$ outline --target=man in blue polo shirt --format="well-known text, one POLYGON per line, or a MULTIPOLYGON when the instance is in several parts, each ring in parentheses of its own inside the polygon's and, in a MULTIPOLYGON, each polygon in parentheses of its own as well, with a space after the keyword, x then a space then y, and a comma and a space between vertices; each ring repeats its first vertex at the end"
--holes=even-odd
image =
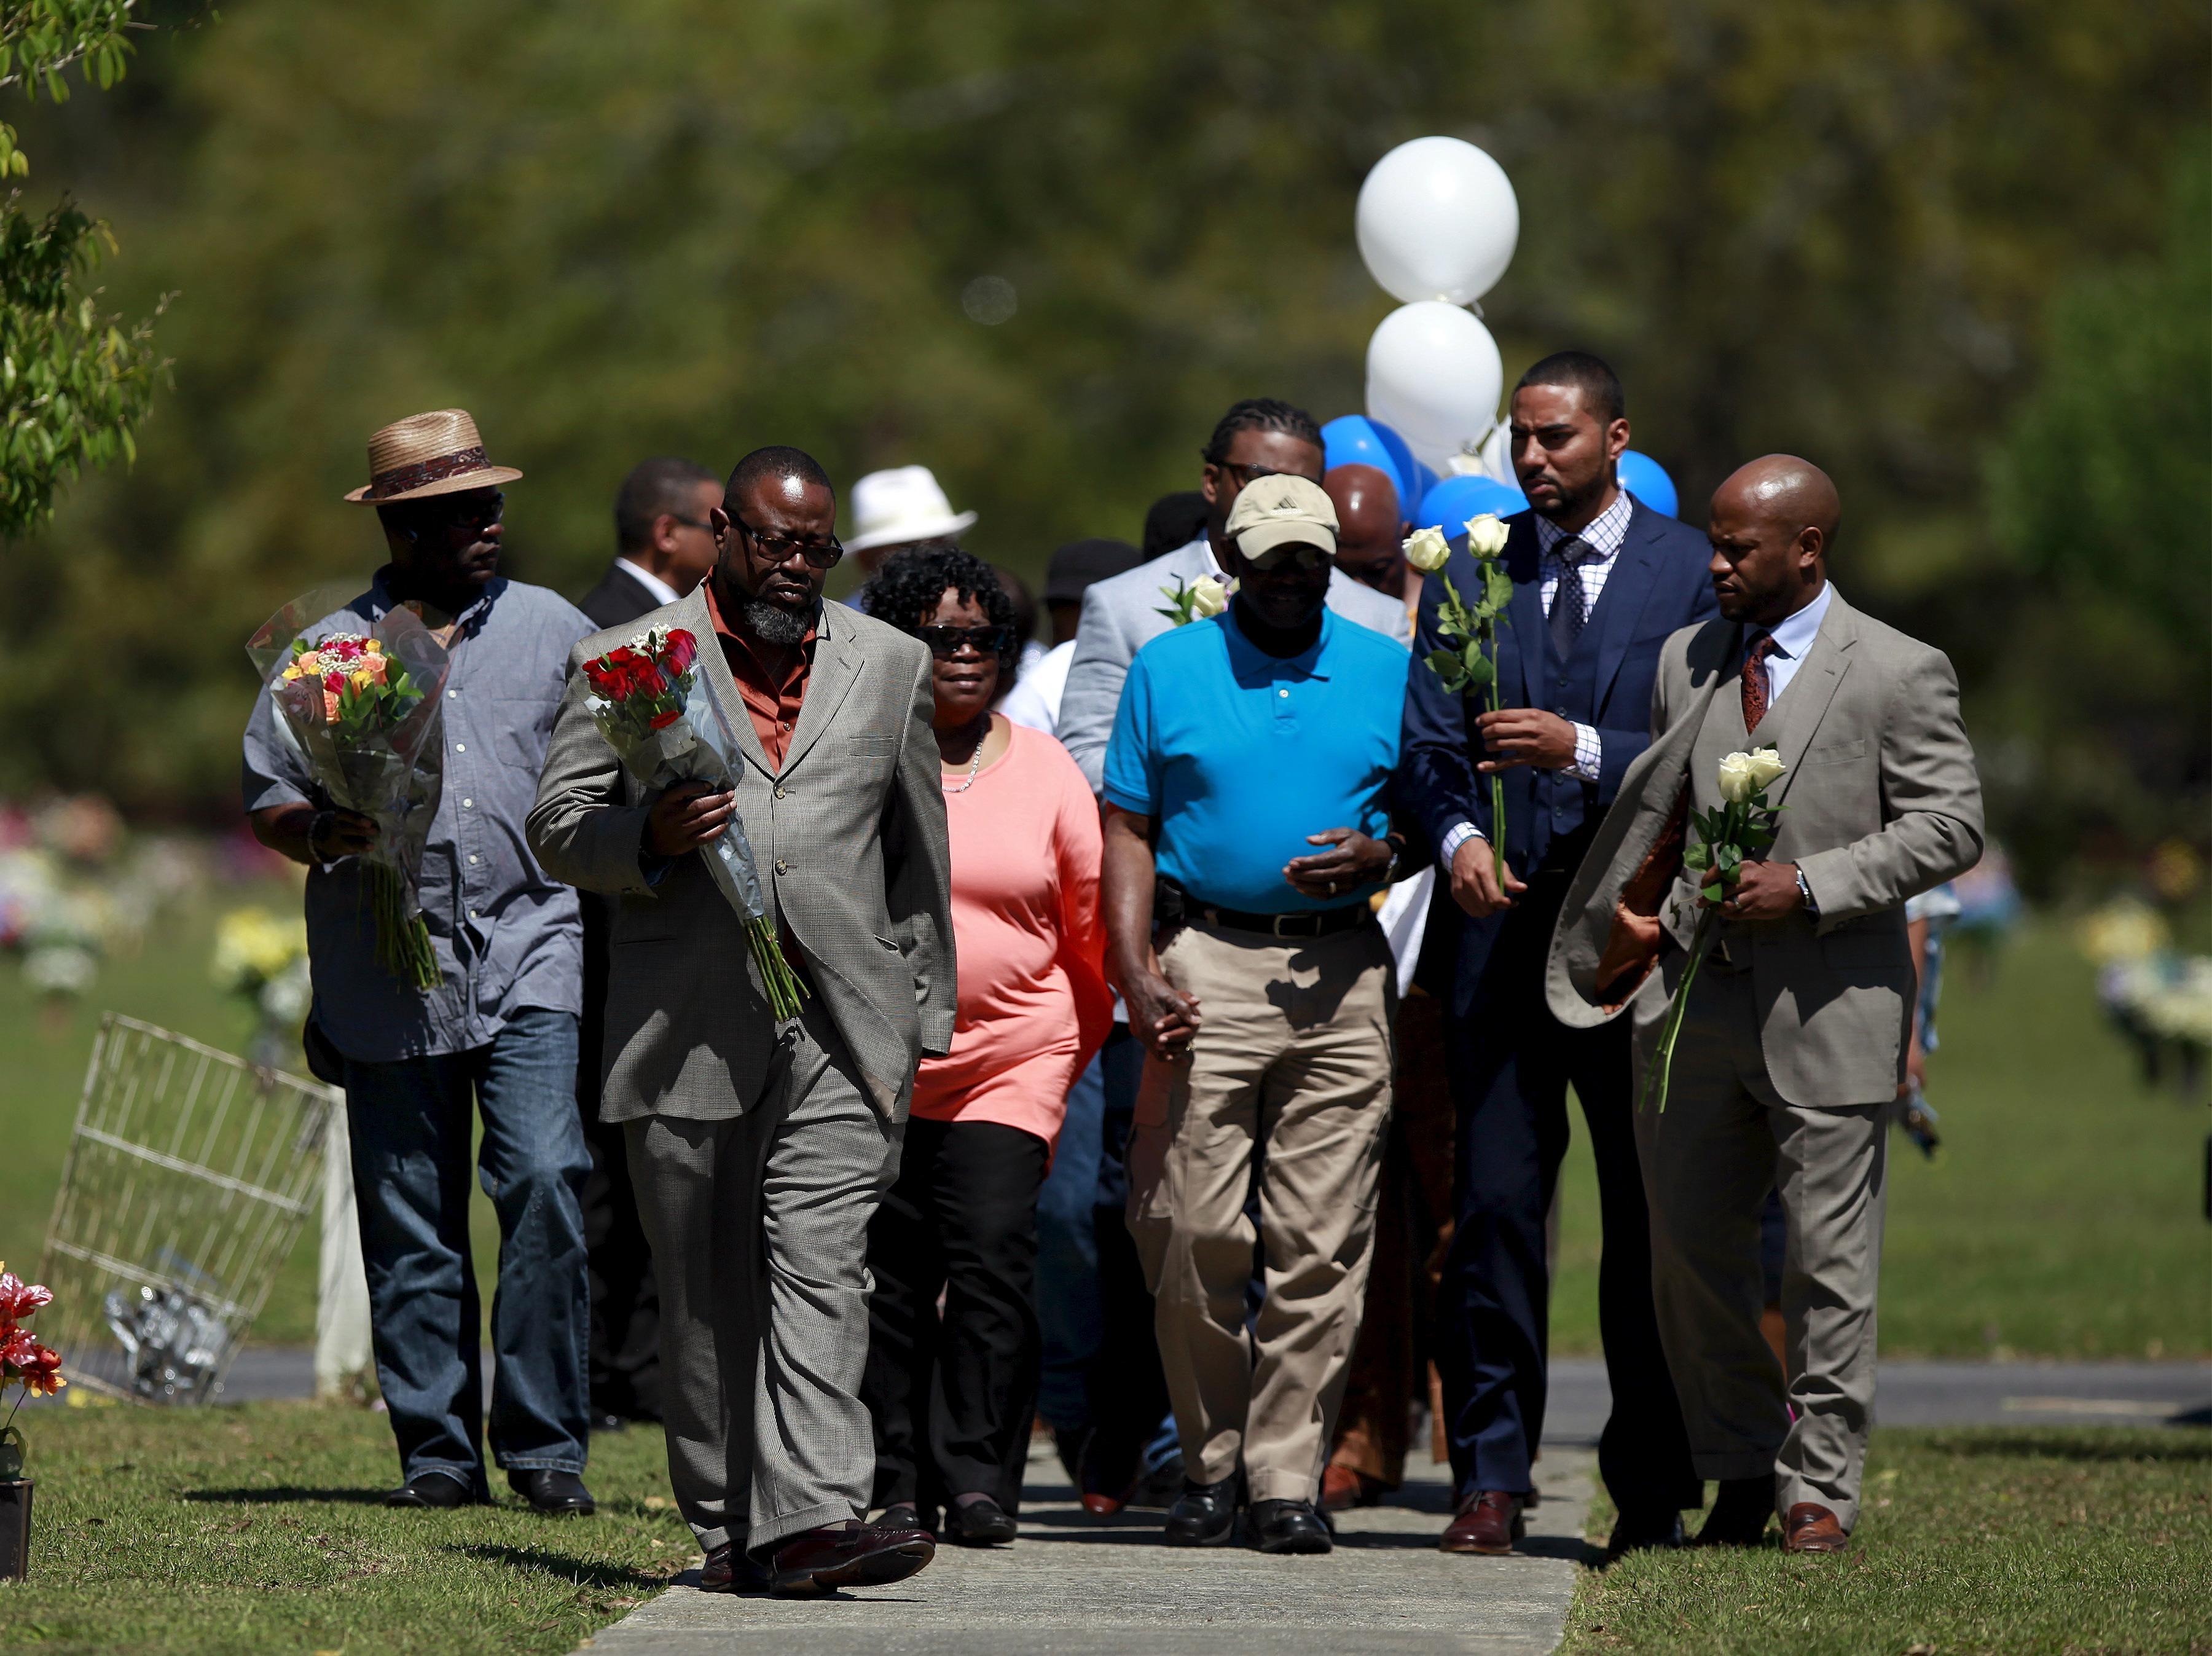
POLYGON ((1103 767, 1107 813, 1103 897, 1110 965, 1147 1057, 1131 1148, 1128 1218, 1156 1302, 1156 1328, 1186 1464, 1186 1487, 1166 1521, 1170 1543, 1222 1544, 1235 1534, 1242 1470, 1253 1543, 1267 1552, 1327 1552, 1331 1537, 1313 1507, 1347 1371, 1372 1242, 1372 1210, 1390 1099, 1395 986, 1390 951, 1367 900, 1398 866, 1387 812, 1409 654, 1401 643, 1328 614, 1324 605, 1335 547, 1336 513, 1320 486, 1297 476, 1260 475, 1245 486, 1227 523, 1226 570, 1239 584, 1227 611, 1157 637, 1134 657, 1103 767), (1244 1306, 1255 1235, 1244 1209, 1256 1160, 1267 1297, 1249 1334, 1244 1306))

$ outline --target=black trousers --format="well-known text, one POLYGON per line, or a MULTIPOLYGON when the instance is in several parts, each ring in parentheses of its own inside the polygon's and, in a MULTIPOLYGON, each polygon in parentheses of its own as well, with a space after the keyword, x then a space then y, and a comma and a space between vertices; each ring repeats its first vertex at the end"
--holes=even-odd
POLYGON ((916 1119, 908 1121, 897 1178, 877 1211, 869 1232, 871 1347, 861 1393, 873 1417, 877 1458, 874 1503, 941 1507, 962 1493, 986 1493, 1010 1512, 1018 1508, 1036 1394, 1041 1339, 1035 1305, 1036 1205, 1050 1154, 1042 1137, 1000 1123, 916 1119))
POLYGON ((1531 1462, 1542 1434, 1547 1396, 1549 1291, 1545 1226, 1570 1132, 1565 1095, 1571 1083, 1580 1100, 1596 1164, 1603 1239, 1599 1284, 1600 1327, 1613 1404, 1598 1446, 1601 1476, 1620 1509, 1643 1514, 1700 1506, 1703 1497, 1656 1324, 1649 1215, 1634 1139, 1632 1068, 1626 1018, 1587 1031, 1561 1026, 1544 1004, 1544 962, 1570 871, 1547 868, 1531 876, 1529 891, 1504 919, 1468 1016, 1453 1021, 1451 1073, 1457 1119, 1455 1184, 1455 1227, 1439 1291, 1437 1349, 1450 1454, 1458 1491, 1531 1489, 1531 1462))

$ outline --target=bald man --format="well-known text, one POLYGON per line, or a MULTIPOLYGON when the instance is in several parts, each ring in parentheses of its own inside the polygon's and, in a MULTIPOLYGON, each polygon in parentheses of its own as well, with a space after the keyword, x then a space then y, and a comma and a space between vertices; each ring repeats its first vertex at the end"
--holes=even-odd
POLYGON ((1420 578, 1404 560, 1403 541, 1413 531, 1392 478, 1379 468, 1359 464, 1348 464, 1328 469, 1322 484, 1336 508, 1340 525, 1335 563, 1340 572, 1399 601, 1407 617, 1401 641, 1410 641, 1414 608, 1420 593, 1420 578))
POLYGON ((1547 967, 1547 999, 1562 1022, 1595 1026, 1632 1006, 1638 1081, 1648 1068, 1705 899, 1681 868, 1683 813, 1718 807, 1717 764, 1729 752, 1772 746, 1788 768, 1767 794, 1783 810, 1775 843, 1721 906, 1717 943, 1692 983, 1663 1113, 1640 1110, 1637 1132, 1651 1215, 1656 1307, 1698 1474, 1721 1484, 1699 1543, 1755 1546, 1778 1510, 1788 1551, 1840 1551, 1856 1520, 1875 1381, 1875 1300, 1885 1190, 1885 1110, 1903 1083, 1915 983, 1904 903, 1973 867, 1983 846, 1981 794, 1947 657, 1850 607, 1827 579, 1840 513, 1834 485, 1817 466, 1791 456, 1768 456, 1739 470, 1713 497, 1708 534, 1719 618, 1674 634, 1662 652, 1653 702, 1653 743, 1632 767, 1562 910, 1547 967), (1790 1377, 1761 1338, 1759 1213, 1769 1187, 1778 1182, 1789 1232, 1783 1291, 1790 1377))

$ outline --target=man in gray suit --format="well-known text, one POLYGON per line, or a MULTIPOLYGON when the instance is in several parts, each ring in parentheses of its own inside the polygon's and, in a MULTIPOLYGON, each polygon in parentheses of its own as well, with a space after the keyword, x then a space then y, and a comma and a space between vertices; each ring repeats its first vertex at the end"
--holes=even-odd
MULTIPOLYGON (((1063 691, 1058 735, 1097 792, 1102 791, 1104 756, 1129 664, 1141 646, 1170 629, 1166 595, 1208 576, 1224 579, 1221 553, 1230 545, 1224 527, 1239 492, 1255 477, 1282 472, 1321 483, 1324 467, 1322 439, 1317 423, 1304 411, 1274 399, 1251 399, 1236 403, 1222 416, 1204 450, 1200 490, 1206 505, 1206 529, 1188 543, 1124 574, 1096 583, 1085 592, 1076 648, 1063 691)), ((1411 621, 1404 605, 1337 571, 1331 575, 1326 606, 1340 616, 1404 642, 1411 642, 1411 621)))
POLYGON ((951 1046, 955 1000, 948 843, 934 739, 930 656, 915 639, 820 596, 824 574, 841 557, 830 479, 807 454, 775 447, 746 456, 711 517, 719 560, 708 579, 683 600, 576 645, 576 666, 650 628, 686 628, 700 642, 697 666, 742 751, 733 793, 687 782, 647 798, 619 764, 585 707, 586 678, 574 672, 527 826, 531 845, 553 877, 613 899, 601 1116, 623 1124, 635 1189, 660 1280, 664 1407, 675 1497, 707 1554, 706 1589, 801 1593, 901 1580, 930 1562, 929 1536, 865 1525, 874 1464, 871 1423, 858 1396, 868 1340, 866 1232, 896 1168, 916 1062, 951 1046), (784 950, 806 989, 801 1016, 778 1024, 757 981, 739 921, 696 855, 736 816, 744 828, 784 950))
POLYGON ((1674 634, 1663 648, 1653 703, 1654 743, 1632 768, 1564 905, 1548 963, 1547 998, 1560 1020, 1588 1027, 1633 1004, 1638 1073, 1647 1071, 1704 898, 1682 871, 1685 812, 1718 807, 1717 763, 1728 752, 1771 746, 1788 768, 1767 793, 1783 809, 1775 843, 1720 906, 1717 943, 1692 983, 1663 1111, 1640 1111, 1638 1133, 1652 1218, 1656 1311, 1699 1475, 1722 1482, 1699 1543, 1755 1545, 1778 1508, 1789 1551, 1838 1551, 1856 1520, 1875 1379, 1876 1293, 1885 1190, 1886 1111, 1902 1084, 1915 987, 1904 902, 1974 866, 1984 843, 1980 790, 1951 666, 1942 654, 1855 611, 1827 581, 1826 564, 1839 514, 1833 484, 1808 461, 1772 455, 1740 469, 1713 497, 1709 533, 1720 618, 1674 634), (1778 1181, 1789 1229, 1784 1288, 1790 1379, 1760 1336, 1759 1209, 1778 1181))

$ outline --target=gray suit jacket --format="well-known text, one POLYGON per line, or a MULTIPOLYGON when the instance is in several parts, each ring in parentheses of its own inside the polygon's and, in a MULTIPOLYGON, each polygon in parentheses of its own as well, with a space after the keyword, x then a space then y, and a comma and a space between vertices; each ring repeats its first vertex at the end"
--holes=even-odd
POLYGON ((1571 1026, 1602 1024, 1633 1000, 1641 1038, 1661 1016, 1683 956, 1656 973, 1663 933, 1685 945, 1694 933, 1696 888, 1672 835, 1686 787, 1692 810, 1718 806, 1717 763, 1728 752, 1771 745, 1790 770, 1768 792, 1783 809, 1770 858, 1799 865, 1819 908, 1817 922, 1802 910, 1779 922, 1723 924, 1729 959, 1752 971, 1768 1075, 1784 1100, 1806 1108, 1846 1107, 1888 1100, 1902 1077, 1915 985, 1902 906, 1907 898, 1971 869, 1983 849, 1982 801, 1973 756, 1960 717, 1955 674, 1943 654, 1852 609, 1838 592, 1802 665, 1753 738, 1746 734, 1737 685, 1742 627, 1720 618, 1673 634, 1662 651, 1653 702, 1654 744, 1632 767, 1564 903, 1547 964, 1547 998, 1555 1014, 1571 1026))
MULTIPOLYGON (((1091 587, 1085 592, 1078 641, 1063 691, 1056 734, 1082 770, 1094 793, 1102 792, 1105 754, 1129 666, 1141 646, 1170 630, 1170 620, 1157 612, 1168 603, 1161 591, 1215 572, 1210 551, 1202 539, 1091 587)), ((1409 644, 1412 618, 1404 604, 1332 569, 1327 600, 1328 607, 1345 618, 1409 644)))
MULTIPOLYGON (((825 605, 804 702, 780 773, 770 766, 717 643, 702 589, 681 600, 577 644, 571 668, 651 627, 686 627, 699 640, 698 666, 743 751, 735 799, 773 914, 799 945, 817 995, 855 1059, 873 1105, 889 1120, 903 1119, 920 1054, 948 1050, 953 1032, 955 974, 948 840, 936 745, 930 655, 918 641, 840 605, 825 605)), ((583 704, 584 676, 573 669, 526 829, 532 850, 554 879, 612 898, 601 1116, 611 1122, 656 1114, 712 1120, 739 1114, 761 1096, 776 1050, 777 1026, 757 986, 741 924, 695 854, 676 860, 654 884, 641 855, 648 800, 621 765, 583 704)))

